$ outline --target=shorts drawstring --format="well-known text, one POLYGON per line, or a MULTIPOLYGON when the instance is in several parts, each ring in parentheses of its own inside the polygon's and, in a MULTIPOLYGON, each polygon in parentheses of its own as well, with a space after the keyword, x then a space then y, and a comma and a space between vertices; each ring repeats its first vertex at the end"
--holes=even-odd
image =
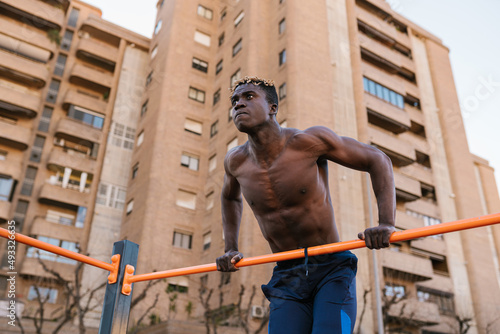
POLYGON ((304 250, 305 256, 305 264, 306 272, 306 276, 308 276, 308 255, 307 246, 304 250))

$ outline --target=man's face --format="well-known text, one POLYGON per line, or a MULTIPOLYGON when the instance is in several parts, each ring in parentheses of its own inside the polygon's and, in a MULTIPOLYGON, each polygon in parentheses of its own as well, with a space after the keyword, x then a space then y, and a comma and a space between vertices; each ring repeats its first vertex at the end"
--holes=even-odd
POLYGON ((267 100, 264 90, 261 89, 259 85, 249 84, 242 84, 237 87, 231 98, 233 121, 240 132, 247 132, 251 129, 270 120, 270 115, 275 114, 276 110, 276 106, 274 104, 270 105, 267 100))

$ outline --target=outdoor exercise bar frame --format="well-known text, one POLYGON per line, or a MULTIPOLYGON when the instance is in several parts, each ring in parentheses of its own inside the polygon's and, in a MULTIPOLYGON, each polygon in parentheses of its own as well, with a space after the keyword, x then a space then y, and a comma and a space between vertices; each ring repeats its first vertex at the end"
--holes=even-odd
MULTIPOLYGON (((99 334, 125 334, 127 330, 131 302, 132 284, 136 282, 215 271, 217 270, 215 263, 144 274, 134 275, 135 267, 137 262, 139 246, 131 241, 125 240, 114 243, 111 264, 71 251, 58 247, 18 233, 12 234, 6 229, 0 227, 0 236, 7 239, 14 240, 44 250, 110 271, 107 285, 99 330, 99 334)), ((390 242, 404 241, 424 237, 491 225, 500 223, 500 213, 499 213, 407 230, 394 232, 390 238, 390 242)), ((304 249, 295 250, 241 259, 235 266, 241 267, 300 258, 305 256, 304 249)), ((366 246, 364 240, 354 240, 312 247, 308 248, 308 255, 313 256, 361 248, 366 246)))

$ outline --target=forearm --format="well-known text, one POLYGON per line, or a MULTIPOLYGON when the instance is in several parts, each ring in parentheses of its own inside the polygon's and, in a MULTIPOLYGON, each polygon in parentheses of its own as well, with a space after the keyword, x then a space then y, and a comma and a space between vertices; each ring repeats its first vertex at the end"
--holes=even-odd
POLYGON ((239 228, 241 220, 242 210, 243 206, 241 198, 233 199, 229 199, 222 197, 222 218, 224 234, 225 244, 225 252, 232 251, 238 251, 238 242, 239 228))
POLYGON ((379 223, 382 224, 395 225, 396 202, 395 197, 395 188, 392 164, 390 159, 385 155, 381 153, 379 158, 376 163, 373 164, 369 172, 371 177, 373 190, 377 199, 379 218, 379 223))

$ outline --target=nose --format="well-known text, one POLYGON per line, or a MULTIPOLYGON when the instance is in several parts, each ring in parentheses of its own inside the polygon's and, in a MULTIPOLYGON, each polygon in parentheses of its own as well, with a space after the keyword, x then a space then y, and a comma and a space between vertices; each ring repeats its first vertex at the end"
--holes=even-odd
POLYGON ((242 107, 245 107, 245 105, 242 100, 238 100, 235 105, 234 108, 235 111, 242 107))

